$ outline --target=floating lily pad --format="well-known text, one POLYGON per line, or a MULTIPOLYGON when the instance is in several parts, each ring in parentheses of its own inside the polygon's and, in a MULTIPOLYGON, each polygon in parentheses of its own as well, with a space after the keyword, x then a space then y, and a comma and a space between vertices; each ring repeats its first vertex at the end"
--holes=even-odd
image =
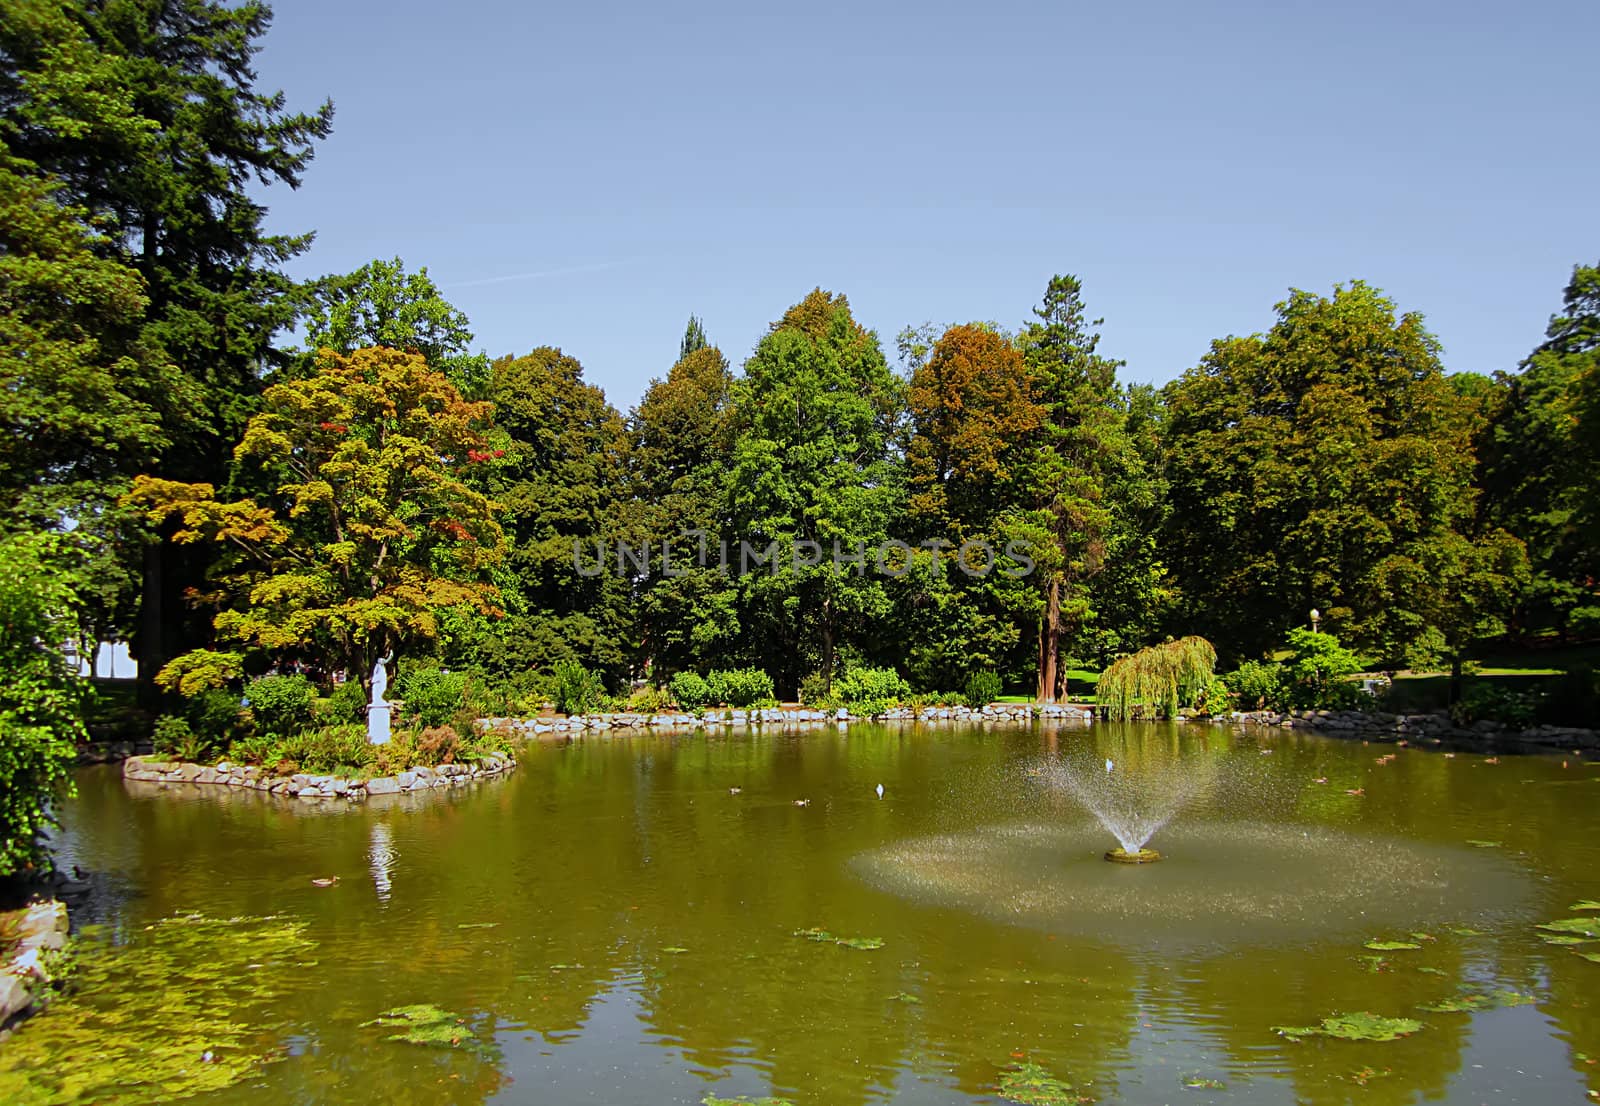
POLYGON ((1275 1026, 1273 1030, 1287 1039, 1297 1041, 1309 1036, 1319 1036, 1347 1040, 1374 1041, 1390 1041, 1415 1033, 1423 1027, 1421 1022, 1407 1018, 1391 1018, 1364 1012, 1334 1015, 1323 1019, 1320 1025, 1299 1027, 1275 1026))
POLYGON ((1431 942, 1437 940, 1433 935, 1423 932, 1414 932, 1409 935, 1413 940, 1421 942, 1431 942))
POLYGON ((1573 904, 1568 908, 1571 910, 1579 910, 1600 911, 1600 901, 1588 900, 1583 900, 1573 904))
POLYGON ((1416 970, 1422 973, 1434 975, 1443 975, 1447 974, 1444 970, 1431 966, 1419 966, 1416 970))
POLYGON ((1081 1094, 1074 1086, 1051 1075, 1048 1070, 1033 1062, 1022 1062, 1001 1073, 998 1090, 1000 1097, 1027 1106, 1075 1106, 1093 1101, 1092 1097, 1081 1094))
POLYGON ((1570 946, 1594 943, 1596 939, 1588 937, 1570 934, 1559 934, 1545 933, 1540 935, 1541 939, 1549 945, 1570 946))
POLYGON ((860 950, 874 950, 882 948, 885 944, 884 939, 877 937, 839 937, 822 928, 809 928, 795 931, 792 935, 820 943, 830 943, 842 947, 860 950))
POLYGON ((1184 1087, 1194 1089, 1225 1090, 1227 1086, 1225 1082, 1212 1078, 1196 1075, 1186 1075, 1181 1078, 1181 1082, 1184 1087))
POLYGON ((711 1095, 702 1099, 702 1106, 794 1106, 793 1102, 787 1099, 769 1096, 752 1099, 747 1097, 723 1098, 711 1095))
POLYGON ((1532 1004, 1538 1001, 1536 996, 1511 990, 1464 991, 1456 996, 1433 1003, 1420 1006, 1421 1010, 1439 1013, 1470 1012, 1532 1004))
POLYGON ((1377 951, 1415 950, 1422 948, 1419 943, 1407 941, 1368 941, 1364 947, 1377 951))
POLYGON ((1449 928, 1449 932, 1457 936, 1468 937, 1483 936, 1482 931, 1469 927, 1459 926, 1449 928))
POLYGON ((1577 955, 1586 960, 1600 964, 1600 953, 1584 952, 1578 952, 1577 955))
POLYGON ((905 992, 900 992, 892 996, 890 1000, 909 1004, 921 1004, 921 999, 915 995, 905 992))
POLYGON ((1600 937, 1600 918, 1580 918, 1563 919, 1538 925, 1536 928, 1550 932, 1576 934, 1591 938, 1600 937))
POLYGON ((1481 840, 1469 839, 1465 842, 1472 847, 1489 849, 1502 847, 1503 842, 1494 840, 1481 840))

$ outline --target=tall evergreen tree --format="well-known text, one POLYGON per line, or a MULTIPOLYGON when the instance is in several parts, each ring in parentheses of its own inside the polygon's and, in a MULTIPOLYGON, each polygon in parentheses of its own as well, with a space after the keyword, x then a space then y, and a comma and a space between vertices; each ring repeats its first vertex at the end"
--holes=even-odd
MULTIPOLYGON (((208 480, 226 469, 230 448, 262 387, 262 368, 279 360, 273 336, 294 320, 298 296, 281 265, 308 247, 310 235, 274 235, 265 229, 266 210, 251 192, 252 183, 298 185, 317 141, 331 130, 331 103, 309 113, 289 112, 282 93, 258 90, 252 60, 271 21, 270 8, 256 1, 233 6, 211 0, 80 0, 62 7, 90 47, 89 71, 113 83, 107 94, 125 99, 138 126, 118 129, 40 125, 35 76, 48 66, 53 44, 39 34, 38 4, 11 0, 0 33, 0 102, 11 127, 10 152, 66 185, 65 201, 95 217, 108 240, 106 252, 141 275, 147 302, 135 338, 187 376, 185 399, 162 410, 163 447, 156 469, 170 480, 208 480)), ((146 547, 137 645, 142 678, 149 678, 171 655, 205 636, 204 621, 187 609, 184 593, 203 579, 204 558, 181 553, 161 539, 146 547)), ((104 99, 78 88, 56 105, 69 120, 100 109, 104 99)))
POLYGON ((634 489, 651 550, 650 578, 641 582, 638 604, 642 650, 658 679, 682 669, 719 666, 738 639, 737 588, 731 576, 721 570, 719 544, 726 519, 726 475, 733 435, 733 378, 726 360, 717 348, 705 345, 684 355, 663 379, 653 381, 630 419, 634 489))
POLYGON ((680 344, 678 359, 681 362, 691 354, 707 347, 709 343, 701 321, 698 317, 691 315, 687 325, 685 334, 680 344))
POLYGON ((1019 338, 1047 416, 1024 476, 1032 500, 1030 514, 1018 532, 1032 541, 1038 589, 1036 693, 1042 701, 1054 701, 1060 690, 1063 644, 1075 640, 1093 618, 1094 607, 1087 583, 1104 569, 1108 539, 1116 519, 1108 487, 1115 473, 1127 460, 1128 445, 1119 411, 1116 372, 1121 364, 1098 353, 1101 320, 1088 318, 1078 277, 1058 275, 1051 280, 1033 320, 1019 338))

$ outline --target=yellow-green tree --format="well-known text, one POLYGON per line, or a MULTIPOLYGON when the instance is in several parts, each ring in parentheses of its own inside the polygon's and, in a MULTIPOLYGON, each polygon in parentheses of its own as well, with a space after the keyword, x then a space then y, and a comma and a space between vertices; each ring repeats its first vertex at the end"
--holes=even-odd
MULTIPOLYGON (((207 543, 221 551, 209 590, 193 597, 218 608, 213 625, 220 642, 280 657, 296 657, 367 680, 376 659, 437 637, 441 612, 462 606, 493 614, 495 593, 483 575, 502 555, 503 538, 494 503, 467 483, 466 470, 495 456, 485 433, 493 407, 464 400, 454 386, 416 354, 371 347, 345 357, 324 350, 314 376, 268 387, 235 452, 237 462, 262 468, 268 489, 253 497, 222 501, 209 483, 183 483, 141 475, 125 500, 145 510, 153 523, 175 522, 174 542, 207 543)), ((180 656, 166 668, 169 682, 187 668, 180 656)))

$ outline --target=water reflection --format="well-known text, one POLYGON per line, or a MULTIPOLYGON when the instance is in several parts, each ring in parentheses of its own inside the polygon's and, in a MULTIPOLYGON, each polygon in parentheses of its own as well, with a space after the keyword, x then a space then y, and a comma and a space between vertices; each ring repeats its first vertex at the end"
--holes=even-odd
POLYGON ((1591 997, 1600 967, 1538 940, 1530 924, 1598 891, 1593 775, 1580 787, 1553 761, 1440 757, 1412 749, 1381 765, 1374 749, 1302 735, 1090 729, 930 731, 852 726, 847 735, 642 737, 532 748, 509 780, 383 810, 341 806, 322 817, 255 794, 210 802, 130 792, 112 774, 87 774, 64 831, 84 867, 114 871, 138 892, 112 908, 125 933, 181 908, 218 916, 283 914, 305 924, 315 961, 287 974, 273 1007, 296 1054, 213 1096, 226 1103, 604 1102, 691 1105, 713 1089, 723 1096, 781 1094, 800 1104, 950 1106, 990 1100, 1002 1069, 1026 1057, 1106 1102, 1221 1101, 1267 1106, 1355 1102, 1538 1103, 1582 1099, 1600 1037, 1591 997), (1145 871, 1105 865, 1103 831, 1075 806, 1024 780, 1053 739, 1065 754, 1115 757, 1118 771, 1137 768, 1140 743, 1203 740, 1247 778, 1200 795, 1160 833, 1170 859, 1145 871), (386 1041, 361 1025, 386 1008, 434 1002, 501 1043, 498 1063, 386 1041), (944 839, 959 844, 954 861, 981 903, 908 893, 878 883, 863 864, 944 839), (1308 1024, 1345 1009, 1424 1019, 1416 1037, 1388 1044, 1282 1041, 1270 1027, 1308 1024), (1140 896, 1189 885, 1171 900, 1124 898, 1121 914, 1058 910, 1078 837, 1093 863, 1083 880, 1128 878, 1140 896), (1419 1014, 1416 1008, 1484 980, 1538 993, 1541 1005, 1472 1014, 1419 1014), (1224 912, 1229 873, 1257 903, 1277 892, 1271 918, 1224 912), (793 937, 808 926, 884 942, 866 951, 793 937), (1227 1093, 1184 1090, 1179 1077, 1195 1071, 1228 1082, 1227 1093), (1418 948, 1377 954, 1364 941, 1412 937, 1418 948), (309 872, 344 875, 338 887, 311 889, 309 872), (1469 850, 1467 839, 1502 840, 1498 850, 1469 850))

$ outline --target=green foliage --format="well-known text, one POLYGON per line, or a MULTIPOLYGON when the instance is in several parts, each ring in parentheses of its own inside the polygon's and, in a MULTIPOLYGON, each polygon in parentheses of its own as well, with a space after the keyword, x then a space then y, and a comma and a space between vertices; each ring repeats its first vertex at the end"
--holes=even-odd
POLYGON ((713 701, 710 687, 706 680, 697 673, 690 671, 684 671, 673 675, 669 687, 672 696, 680 708, 687 711, 697 711, 703 709, 713 701))
POLYGON ((432 368, 443 373, 465 397, 481 398, 487 386, 489 362, 485 354, 468 352, 473 338, 466 315, 446 301, 424 267, 414 274, 406 274, 404 262, 397 256, 390 261, 375 260, 345 276, 325 277, 314 285, 315 307, 306 321, 307 343, 312 351, 327 348, 348 356, 361 348, 377 346, 419 353, 432 368))
POLYGON ((628 697, 624 706, 627 711, 639 713, 655 713, 666 710, 672 705, 673 697, 664 689, 647 685, 634 690, 628 697))
POLYGON ((37 535, 0 539, 0 878, 46 860, 38 835, 52 824, 51 803, 70 793, 77 743, 88 738, 82 720, 82 682, 67 667, 59 644, 79 634, 75 559, 61 541, 51 536, 37 535))
POLYGON ((970 674, 966 682, 963 699, 967 706, 976 709, 981 708, 995 701, 1002 692, 1001 678, 994 672, 987 670, 979 670, 970 674))
POLYGON ((404 668, 396 681, 394 697, 400 700, 408 724, 425 728, 445 726, 464 708, 469 679, 466 673, 446 671, 432 665, 404 668))
POLYGON ((379 1027, 398 1031, 386 1035, 386 1040, 440 1048, 457 1048, 485 1055, 498 1055, 497 1047, 478 1038, 465 1018, 430 1004, 417 1004, 387 1010, 371 1021, 361 1023, 362 1027, 379 1027))
POLYGON ((1361 661, 1353 652, 1345 648, 1335 635, 1296 628, 1289 631, 1287 641, 1292 654, 1283 665, 1288 682, 1287 692, 1292 706, 1301 709, 1330 709, 1347 707, 1356 701, 1357 688, 1342 679, 1361 670, 1361 661))
MULTIPOLYGON (((272 385, 262 396, 262 410, 249 421, 235 455, 260 466, 273 492, 234 501, 218 500, 213 485, 139 476, 124 502, 141 507, 152 525, 172 525, 177 544, 219 544, 230 552, 217 565, 210 597, 219 609, 213 625, 219 637, 270 654, 284 649, 313 656, 328 670, 343 669, 365 681, 378 658, 438 637, 441 611, 461 607, 491 613, 493 590, 482 577, 501 557, 502 536, 493 502, 466 482, 467 470, 491 454, 482 432, 491 411, 487 403, 469 403, 418 355, 374 347, 345 358, 325 350, 315 375, 272 385)), ((220 656, 202 650, 173 664, 220 656)))
POLYGON ((1193 700, 1193 705, 1196 710, 1206 715, 1217 716, 1231 712, 1234 704, 1231 690, 1227 682, 1223 678, 1213 675, 1211 679, 1205 683, 1193 700))
POLYGON ((592 673, 576 660, 568 658, 558 661, 552 666, 546 687, 546 693, 558 711, 568 715, 582 715, 594 710, 604 696, 604 687, 600 677, 592 673))
POLYGON ((1439 344, 1417 313, 1397 315, 1394 303, 1360 281, 1325 297, 1298 290, 1277 307, 1277 323, 1265 334, 1218 339, 1200 365, 1169 386, 1166 472, 1171 482, 1170 521, 1163 542, 1188 609, 1200 611, 1226 653, 1259 655, 1315 606, 1323 611, 1330 628, 1382 658, 1397 658, 1431 626, 1459 644, 1492 626, 1477 619, 1495 612, 1503 593, 1488 601, 1516 557, 1504 533, 1476 528, 1472 437, 1479 404, 1453 387, 1440 365, 1439 344))
POLYGON ((301 730, 312 723, 316 695, 314 686, 304 675, 267 675, 246 685, 245 696, 257 731, 270 736, 280 737, 301 730))
POLYGON ((224 652, 207 649, 196 649, 176 658, 164 666, 154 678, 158 686, 187 698, 193 698, 211 690, 220 689, 241 678, 243 673, 243 656, 236 652, 224 652))
POLYGON ((794 936, 802 937, 815 943, 832 944, 845 948, 861 951, 872 951, 884 948, 885 940, 878 937, 840 937, 824 929, 814 927, 794 931, 794 936))
POLYGON ((1542 696, 1537 690, 1500 687, 1484 682, 1475 682, 1470 685, 1461 699, 1451 707, 1451 718, 1459 725, 1467 725, 1482 720, 1488 720, 1519 728, 1528 728, 1537 723, 1542 696))
POLYGON ((1231 673, 1224 678, 1227 685, 1237 698, 1238 705, 1242 710, 1280 709, 1287 704, 1286 675, 1282 665, 1272 661, 1250 660, 1242 663, 1231 673))
POLYGON ((892 668, 850 667, 833 683, 834 697, 854 714, 865 715, 879 714, 897 705, 912 693, 909 684, 892 668))
MULTIPOLYGON (((364 726, 347 724, 300 731, 280 738, 261 757, 260 762, 266 769, 284 774, 296 773, 356 775, 374 764, 375 750, 382 747, 370 745, 364 726)), ((406 768, 420 762, 412 761, 406 768)))
POLYGON ((809 707, 830 709, 839 706, 839 700, 835 692, 828 674, 820 672, 813 672, 804 677, 799 684, 798 697, 800 702, 809 707))
POLYGON ((332 725, 361 723, 364 719, 368 702, 367 694, 359 680, 349 679, 337 685, 327 697, 318 705, 317 718, 323 724, 332 725))
POLYGON ((169 759, 194 762, 203 760, 208 749, 208 743, 196 734, 188 721, 180 715, 162 715, 155 721, 152 732, 152 749, 156 755, 169 759))
POLYGON ((770 705, 776 701, 772 679, 764 670, 754 668, 712 670, 706 680, 708 692, 712 702, 739 708, 770 705))
POLYGON ((841 647, 870 645, 872 628, 891 611, 884 577, 834 560, 835 547, 847 556, 880 547, 900 509, 900 478, 891 450, 901 404, 901 383, 889 369, 875 334, 856 323, 846 298, 817 289, 787 311, 757 345, 734 389, 734 444, 727 484, 727 514, 734 540, 746 539, 759 551, 771 549, 774 561, 738 577, 739 626, 751 653, 789 695, 797 689, 801 675, 812 670, 835 671, 841 647))
POLYGON ((1169 718, 1176 718, 1180 703, 1192 700, 1212 683, 1216 652, 1204 638, 1188 637, 1148 648, 1114 663, 1102 673, 1097 688, 1097 699, 1113 720, 1128 720, 1139 707, 1162 711, 1169 718))

